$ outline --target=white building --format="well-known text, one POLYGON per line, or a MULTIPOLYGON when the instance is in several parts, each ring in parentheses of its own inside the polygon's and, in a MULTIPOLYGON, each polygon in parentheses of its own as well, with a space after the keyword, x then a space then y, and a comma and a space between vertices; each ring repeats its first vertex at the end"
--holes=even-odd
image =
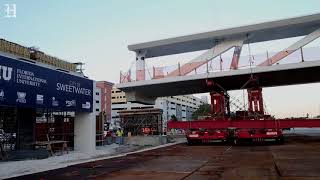
POLYGON ((205 103, 208 104, 208 96, 201 96, 201 100, 205 103))
POLYGON ((99 116, 99 115, 101 111, 101 89, 96 87, 94 87, 94 96, 93 103, 95 103, 95 106, 92 106, 97 108, 93 109, 93 112, 95 112, 95 115, 98 116, 99 116))
POLYGON ((201 99, 191 95, 176 96, 166 97, 157 98, 155 104, 156 105, 143 105, 143 104, 127 102, 124 92, 120 91, 119 89, 113 88, 112 93, 111 99, 112 105, 111 104, 112 112, 111 110, 112 119, 110 128, 117 127, 119 120, 119 116, 118 112, 122 110, 140 109, 151 108, 159 108, 163 110, 163 121, 165 126, 167 121, 170 120, 172 115, 176 116, 178 120, 186 121, 192 119, 192 113, 197 110, 200 105, 208 102, 204 99, 201 99))

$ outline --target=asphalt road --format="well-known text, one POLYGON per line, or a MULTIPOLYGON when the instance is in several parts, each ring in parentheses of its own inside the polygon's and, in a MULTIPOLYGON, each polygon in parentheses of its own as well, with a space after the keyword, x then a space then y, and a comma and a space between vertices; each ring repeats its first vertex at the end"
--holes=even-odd
POLYGON ((320 179, 320 136, 307 136, 299 134, 287 135, 285 145, 260 144, 235 146, 224 144, 211 144, 195 146, 189 146, 185 144, 181 144, 126 156, 112 159, 104 160, 72 166, 65 168, 19 177, 14 179, 52 179, 56 180, 71 179, 115 179, 119 180, 150 179, 168 180, 183 179, 267 179, 320 179))

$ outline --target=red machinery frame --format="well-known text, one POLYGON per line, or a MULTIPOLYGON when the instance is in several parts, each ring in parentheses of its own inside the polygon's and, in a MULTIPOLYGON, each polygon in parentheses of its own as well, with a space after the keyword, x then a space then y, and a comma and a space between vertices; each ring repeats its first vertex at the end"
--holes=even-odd
POLYGON ((248 119, 240 120, 206 120, 184 121, 169 121, 167 128, 170 129, 182 129, 187 130, 186 133, 187 139, 197 140, 203 142, 215 141, 216 140, 224 141, 230 137, 229 132, 225 133, 227 129, 235 130, 234 133, 235 143, 240 140, 263 141, 269 139, 277 139, 283 141, 282 129, 297 128, 313 128, 320 127, 320 119, 312 119, 298 118, 296 119, 290 118, 286 119, 262 120, 252 120, 248 119), (224 133, 211 133, 206 134, 206 130, 203 135, 199 134, 199 136, 193 137, 189 137, 193 130, 203 129, 215 131, 221 131, 224 133), (253 134, 249 132, 253 130, 257 131, 253 134), (264 130, 266 133, 260 133, 260 130, 264 130), (274 132, 278 132, 275 135, 274 132), (267 132, 271 133, 269 134, 267 132))
POLYGON ((316 119, 294 118, 288 118, 286 119, 264 120, 252 120, 248 119, 240 120, 206 120, 184 121, 169 121, 168 124, 167 128, 170 129, 197 129, 201 128, 212 129, 217 129, 236 128, 234 129, 241 128, 253 128, 257 129, 270 128, 277 128, 281 129, 296 128, 315 128, 320 127, 320 119, 316 119))
MULTIPOLYGON (((297 127, 306 128, 320 127, 320 119, 295 118, 277 119, 273 118, 269 115, 266 115, 264 109, 262 91, 262 87, 254 86, 251 88, 247 89, 248 95, 248 111, 237 111, 235 117, 230 117, 230 112, 229 97, 225 91, 218 92, 214 91, 210 92, 211 100, 211 118, 204 120, 182 121, 169 121, 167 125, 167 129, 182 129, 186 130, 186 136, 189 144, 192 144, 196 142, 225 141, 232 139, 236 145, 240 141, 246 140, 247 141, 263 141, 274 140, 281 143, 283 142, 283 136, 282 129, 297 128, 297 127)), ((213 81, 208 83, 212 88, 213 81)))

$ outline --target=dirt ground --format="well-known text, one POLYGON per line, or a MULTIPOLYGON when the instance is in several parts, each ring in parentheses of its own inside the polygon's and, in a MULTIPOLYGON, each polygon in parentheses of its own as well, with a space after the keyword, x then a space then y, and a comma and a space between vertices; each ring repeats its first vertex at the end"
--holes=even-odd
POLYGON ((71 166, 65 168, 19 177, 14 179, 57 179, 61 180, 66 179, 114 179, 118 180, 151 179, 167 180, 174 179, 198 179, 196 180, 208 179, 281 179, 285 180, 320 179, 320 136, 309 136, 294 134, 286 136, 286 141, 284 145, 265 144, 243 145, 236 146, 225 144, 210 144, 194 146, 189 146, 185 144, 181 144, 129 155, 122 157, 71 166))

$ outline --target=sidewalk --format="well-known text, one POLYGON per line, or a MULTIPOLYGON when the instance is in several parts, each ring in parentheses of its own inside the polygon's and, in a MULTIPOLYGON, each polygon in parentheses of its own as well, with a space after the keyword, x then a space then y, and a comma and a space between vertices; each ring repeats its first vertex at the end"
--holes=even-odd
POLYGON ((14 177, 46 171, 65 167, 73 165, 99 160, 107 159, 124 156, 128 154, 136 153, 150 150, 159 148, 173 145, 186 142, 185 138, 176 139, 174 143, 170 143, 158 146, 141 146, 119 145, 115 144, 103 146, 98 146, 96 151, 92 154, 87 154, 75 151, 70 151, 69 154, 66 154, 58 156, 53 156, 46 159, 36 160, 15 161, 5 162, 0 162, 0 179, 2 179, 14 177))

